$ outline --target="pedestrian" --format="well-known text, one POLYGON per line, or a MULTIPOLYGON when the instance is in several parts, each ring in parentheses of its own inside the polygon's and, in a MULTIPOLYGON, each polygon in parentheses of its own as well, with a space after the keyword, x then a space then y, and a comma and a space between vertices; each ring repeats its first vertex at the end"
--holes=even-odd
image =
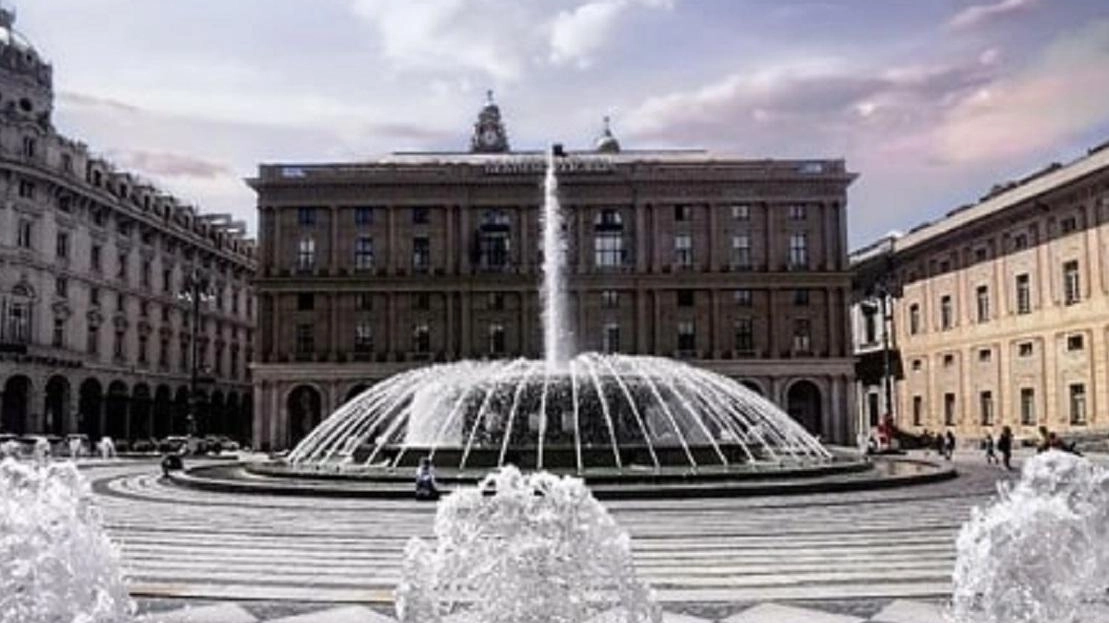
POLYGON ((929 455, 931 451, 933 442, 931 433, 928 429, 924 429, 921 436, 921 446, 924 450, 925 456, 929 455))
POLYGON ((1051 438, 1053 434, 1049 432, 1046 426, 1040 426, 1039 431, 1040 439, 1037 445, 1037 453, 1042 453, 1050 449, 1051 438))
POLYGON ((1011 461, 1013 438, 1012 431, 1009 426, 1004 426, 997 442, 997 450, 1001 453, 1002 465, 1008 471, 1012 471, 1011 461))
POLYGON ((933 440, 934 444, 934 448, 938 457, 942 457, 945 456, 945 440, 944 436, 941 432, 937 432, 933 440))
POLYGON ((949 462, 951 460, 956 446, 956 439, 952 431, 948 430, 946 434, 946 438, 944 447, 946 458, 949 462))
POLYGON ((431 463, 430 458, 425 456, 421 458, 416 477, 416 496, 417 500, 429 500, 433 501, 438 500, 440 495, 435 480, 434 469, 431 463))
POLYGON ((991 433, 987 431, 983 442, 987 464, 998 464, 998 459, 995 452, 995 443, 991 433))

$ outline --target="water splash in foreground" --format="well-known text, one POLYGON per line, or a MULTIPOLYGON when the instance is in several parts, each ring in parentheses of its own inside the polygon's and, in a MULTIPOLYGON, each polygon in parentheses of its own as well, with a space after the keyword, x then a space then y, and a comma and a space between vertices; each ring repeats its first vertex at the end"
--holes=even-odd
POLYGON ((22 463, 6 458, 0 464, 0 623, 120 623, 130 620, 133 607, 122 580, 115 551, 102 529, 99 513, 93 505, 90 488, 72 463, 22 463))
POLYGON ((402 580, 397 590, 397 612, 401 623, 437 623, 450 614, 452 622, 495 623, 581 623, 608 612, 613 623, 658 623, 662 617, 650 588, 636 578, 628 535, 592 496, 581 480, 541 473, 524 476, 513 466, 487 476, 478 487, 456 491, 440 503, 435 523, 436 547, 416 538, 407 544, 402 580))
POLYGON ((1048 452, 1025 462, 1020 482, 1014 487, 1002 486, 999 500, 987 510, 976 509, 957 539, 958 558, 954 578, 954 618, 959 623, 1089 623, 1104 622, 1106 591, 1109 586, 1109 471, 1082 458, 1060 452, 1048 452))

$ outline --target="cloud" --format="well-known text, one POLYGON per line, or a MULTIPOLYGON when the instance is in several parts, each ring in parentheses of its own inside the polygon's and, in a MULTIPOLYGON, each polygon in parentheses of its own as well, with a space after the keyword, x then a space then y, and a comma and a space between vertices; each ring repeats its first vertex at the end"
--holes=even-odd
POLYGON ((563 10, 556 15, 550 27, 550 61, 556 65, 573 63, 582 68, 590 66, 593 61, 592 55, 606 43, 623 13, 639 5, 652 8, 672 8, 673 4, 668 0, 597 0, 580 5, 572 10, 563 10))
POLYGON ((981 4, 968 6, 957 13, 948 21, 948 27, 955 30, 971 28, 982 25, 1000 18, 1028 10, 1040 2, 1037 0, 999 0, 992 4, 981 4))
POLYGON ((169 177, 213 178, 234 175, 234 170, 229 165, 215 162, 184 154, 159 151, 133 150, 108 153, 109 158, 125 168, 131 168, 150 175, 169 177))

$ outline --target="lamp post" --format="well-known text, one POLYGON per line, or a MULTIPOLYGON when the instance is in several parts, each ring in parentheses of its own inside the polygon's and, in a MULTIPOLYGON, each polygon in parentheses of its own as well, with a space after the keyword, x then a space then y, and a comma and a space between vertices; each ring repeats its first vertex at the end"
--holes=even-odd
POLYGON ((178 295, 179 300, 188 303, 191 307, 190 329, 191 333, 191 365, 190 388, 187 417, 187 436, 192 437, 196 435, 196 413, 199 372, 198 347, 199 315, 201 302, 208 302, 214 298, 210 291, 210 280, 197 267, 190 274, 186 275, 181 292, 178 295))

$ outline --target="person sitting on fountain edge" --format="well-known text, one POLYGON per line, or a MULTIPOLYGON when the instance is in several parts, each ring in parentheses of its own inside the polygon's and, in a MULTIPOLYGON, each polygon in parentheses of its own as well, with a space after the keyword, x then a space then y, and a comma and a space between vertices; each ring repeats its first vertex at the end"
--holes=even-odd
POLYGON ((419 500, 438 500, 439 494, 435 480, 434 470, 429 457, 425 457, 421 458, 416 477, 416 498, 419 500))

